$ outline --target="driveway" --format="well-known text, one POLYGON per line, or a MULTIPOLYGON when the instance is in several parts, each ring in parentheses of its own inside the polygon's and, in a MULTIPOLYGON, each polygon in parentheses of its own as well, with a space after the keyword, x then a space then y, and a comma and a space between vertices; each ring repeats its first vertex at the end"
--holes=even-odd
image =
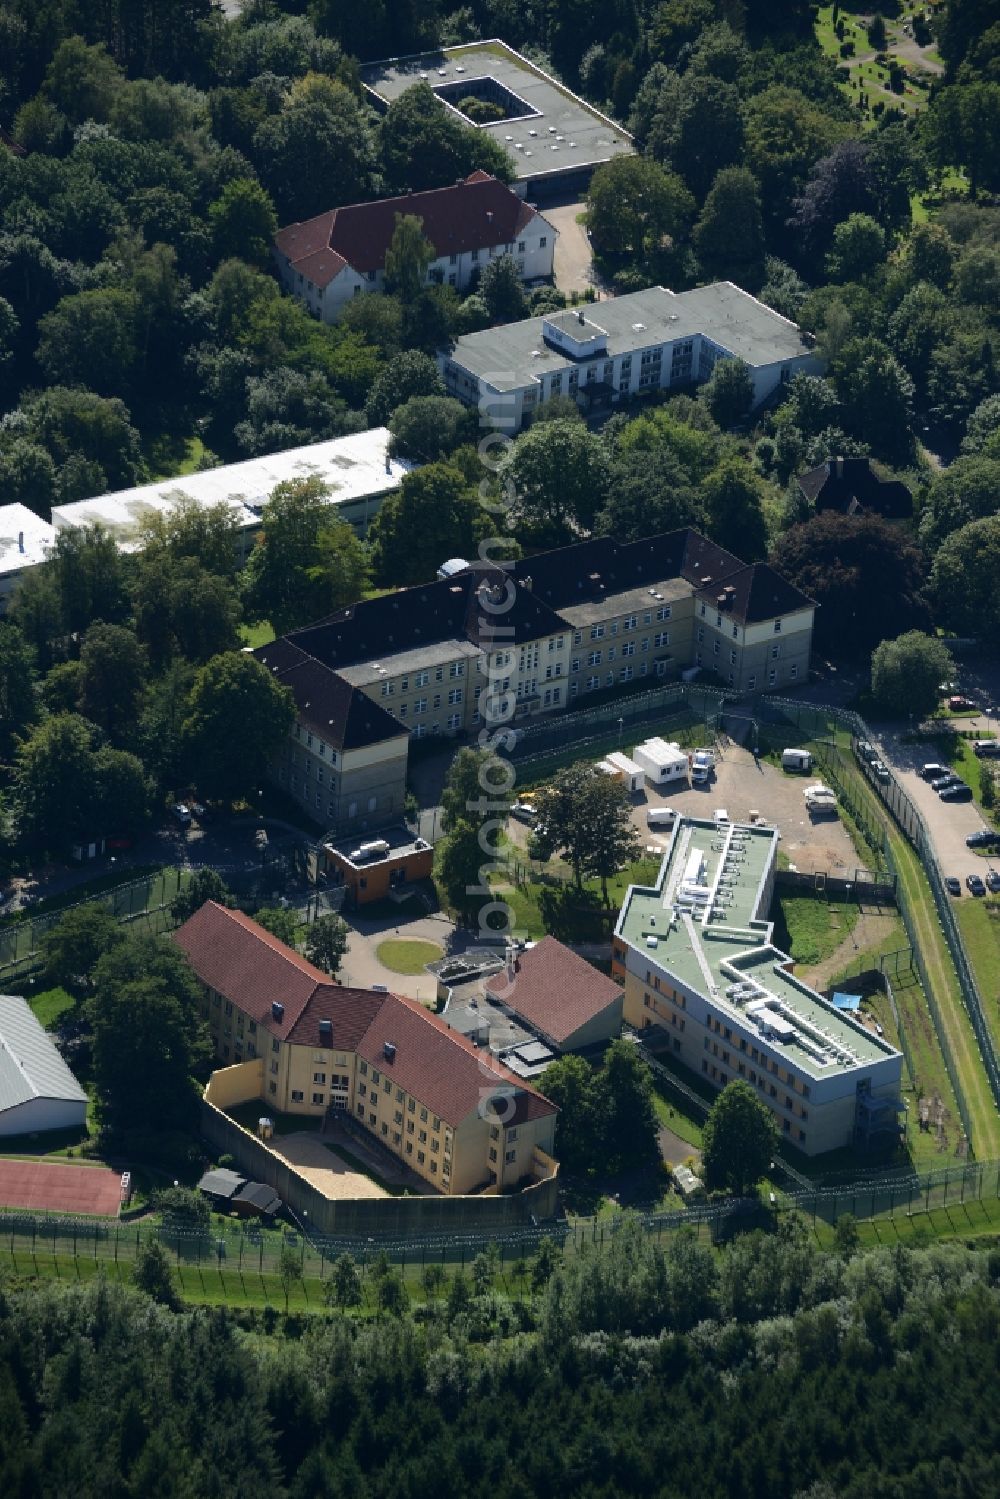
POLYGON ((465 946, 475 944, 475 931, 458 932, 452 922, 443 914, 397 923, 390 918, 373 920, 353 911, 346 916, 351 929, 347 952, 338 976, 342 983, 352 987, 369 988, 373 985, 384 985, 393 992, 431 1004, 437 1000, 437 981, 435 976, 425 971, 417 975, 402 975, 384 966, 375 954, 380 943, 390 939, 419 940, 434 943, 446 953, 462 950, 465 946))
MULTIPOLYGON (((877 741, 886 764, 890 766, 926 821, 934 853, 942 876, 957 876, 963 883, 967 874, 974 873, 984 874, 987 864, 981 854, 966 847, 965 837, 984 826, 984 816, 975 802, 943 802, 918 773, 920 765, 938 760, 938 753, 931 742, 903 743, 904 730, 878 733, 877 741)), ((993 850, 990 859, 1000 863, 1000 856, 993 850)))
POLYGON ((541 213, 558 232, 554 260, 555 281, 558 289, 567 294, 575 291, 582 293, 595 284, 593 270, 591 245, 585 229, 576 219, 585 211, 586 204, 578 199, 570 203, 541 207, 541 213))

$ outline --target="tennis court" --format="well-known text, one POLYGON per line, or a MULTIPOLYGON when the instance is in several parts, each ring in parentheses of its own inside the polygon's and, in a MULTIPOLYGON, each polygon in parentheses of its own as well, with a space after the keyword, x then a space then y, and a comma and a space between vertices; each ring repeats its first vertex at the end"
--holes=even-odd
POLYGON ((0 1207, 43 1210, 59 1213, 117 1217, 120 1202, 121 1180, 119 1174, 107 1168, 24 1160, 0 1160, 0 1207))

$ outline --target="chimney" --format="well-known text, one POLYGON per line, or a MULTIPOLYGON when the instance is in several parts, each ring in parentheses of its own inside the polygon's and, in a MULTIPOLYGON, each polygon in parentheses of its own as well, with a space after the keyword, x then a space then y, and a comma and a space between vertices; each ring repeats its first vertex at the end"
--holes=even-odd
POLYGON ((20 554, 24 554, 25 550, 24 543, 24 533, 22 529, 18 535, 18 546, 20 554))

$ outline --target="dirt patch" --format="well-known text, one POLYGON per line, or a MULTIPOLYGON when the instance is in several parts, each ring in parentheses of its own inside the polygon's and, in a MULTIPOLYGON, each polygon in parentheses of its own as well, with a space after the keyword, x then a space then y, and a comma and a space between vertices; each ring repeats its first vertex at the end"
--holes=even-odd
POLYGON ((852 931, 825 960, 810 967, 796 965, 795 972, 797 977, 813 988, 821 990, 827 987, 834 975, 841 972, 853 962, 858 953, 872 950, 890 934, 896 921, 895 913, 879 913, 862 911, 852 931))
POLYGON ((333 1200, 370 1199, 387 1197, 388 1193, 368 1177, 360 1173, 321 1141, 315 1134, 301 1133, 272 1138, 268 1143, 273 1152, 294 1166, 298 1172, 328 1198, 333 1200))
POLYGON ((661 1126, 658 1132, 658 1143, 662 1159, 672 1166, 682 1164, 693 1156, 697 1164, 700 1160, 700 1153, 697 1148, 677 1135, 667 1127, 661 1126))

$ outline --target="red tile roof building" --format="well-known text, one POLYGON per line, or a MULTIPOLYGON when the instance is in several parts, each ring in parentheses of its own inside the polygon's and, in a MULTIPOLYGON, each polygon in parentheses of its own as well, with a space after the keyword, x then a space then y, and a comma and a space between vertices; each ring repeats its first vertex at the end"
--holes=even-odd
POLYGON ((258 1059, 262 1062, 261 1100, 272 1110, 315 1116, 342 1109, 402 1162, 444 1193, 459 1194, 486 1187, 509 1189, 531 1173, 534 1149, 552 1155, 556 1110, 548 1100, 415 1001, 393 994, 341 986, 240 912, 207 901, 174 935, 206 992, 204 1008, 218 1056, 225 1065, 258 1059))
POLYGON ((416 216, 436 254, 427 271, 427 283, 451 285, 462 292, 490 259, 509 252, 526 282, 552 277, 556 230, 535 209, 498 180, 479 170, 450 187, 335 208, 309 220, 284 227, 275 238, 274 255, 283 284, 325 322, 336 322, 344 306, 358 294, 383 291, 385 259, 399 216, 416 216))
POLYGON ((559 1051, 583 1050, 618 1037, 622 1028, 623 988, 553 937, 548 935, 531 948, 517 954, 511 967, 503 969, 485 984, 489 995, 559 1051))

